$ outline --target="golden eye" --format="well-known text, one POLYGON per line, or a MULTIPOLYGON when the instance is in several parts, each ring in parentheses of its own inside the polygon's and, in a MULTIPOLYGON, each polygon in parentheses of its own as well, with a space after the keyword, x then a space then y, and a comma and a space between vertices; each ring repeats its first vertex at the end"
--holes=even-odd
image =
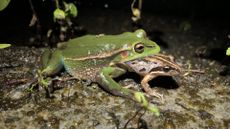
POLYGON ((144 45, 141 43, 137 43, 134 47, 135 52, 140 53, 142 53, 144 50, 144 45))

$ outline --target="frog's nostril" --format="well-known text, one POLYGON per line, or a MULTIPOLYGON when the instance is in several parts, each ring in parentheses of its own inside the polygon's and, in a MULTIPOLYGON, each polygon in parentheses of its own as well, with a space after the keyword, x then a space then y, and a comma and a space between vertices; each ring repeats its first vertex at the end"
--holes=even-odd
POLYGON ((146 70, 147 69, 143 68, 138 71, 140 72, 145 72, 146 70))
POLYGON ((130 63, 133 65, 134 65, 137 63, 135 62, 130 63))

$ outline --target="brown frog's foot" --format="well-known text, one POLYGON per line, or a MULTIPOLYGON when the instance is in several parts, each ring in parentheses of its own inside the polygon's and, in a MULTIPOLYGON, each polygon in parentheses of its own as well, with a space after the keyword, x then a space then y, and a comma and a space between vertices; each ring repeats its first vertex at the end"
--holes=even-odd
POLYGON ((161 103, 164 103, 164 98, 163 94, 158 93, 156 90, 152 89, 147 91, 146 90, 146 94, 150 97, 155 97, 159 99, 161 103))
MULTIPOLYGON (((155 90, 153 89, 147 89, 149 90, 145 91, 145 93, 144 93, 146 97, 148 97, 150 99, 153 97, 155 97, 159 99, 160 100, 156 102, 159 103, 157 102, 162 103, 164 103, 164 98, 163 94, 159 93, 155 90)), ((128 86, 124 86, 124 88, 129 89, 133 88, 133 85, 126 85, 128 86)), ((155 100, 154 101, 155 103, 155 100)))

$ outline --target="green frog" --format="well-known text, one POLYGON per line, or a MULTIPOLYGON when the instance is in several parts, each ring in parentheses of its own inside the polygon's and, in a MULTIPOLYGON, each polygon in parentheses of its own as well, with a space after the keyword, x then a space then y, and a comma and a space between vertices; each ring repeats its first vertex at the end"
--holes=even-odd
POLYGON ((133 60, 125 62, 126 63, 122 65, 126 67, 132 72, 135 72, 143 77, 142 82, 141 80, 141 85, 144 91, 150 96, 154 96, 160 98, 162 101, 163 99, 163 95, 158 93, 153 89, 149 86, 148 82, 153 79, 159 76, 174 76, 180 74, 181 74, 182 70, 181 66, 178 65, 175 61, 173 56, 169 55, 158 54, 154 54, 154 55, 149 56, 133 60))
POLYGON ((58 48, 51 52, 47 51, 42 55, 43 68, 40 74, 42 78, 42 83, 48 77, 56 74, 64 68, 69 74, 78 79, 83 80, 88 80, 99 83, 102 88, 108 92, 116 96, 119 96, 133 100, 141 104, 142 106, 159 115, 159 113, 155 107, 151 104, 143 93, 129 89, 125 88, 120 85, 113 79, 127 72, 127 69, 118 65, 129 61, 142 58, 159 53, 160 47, 154 42, 148 39, 145 30, 139 29, 134 32, 125 32, 121 34, 115 35, 87 35, 67 41, 58 45, 58 48))

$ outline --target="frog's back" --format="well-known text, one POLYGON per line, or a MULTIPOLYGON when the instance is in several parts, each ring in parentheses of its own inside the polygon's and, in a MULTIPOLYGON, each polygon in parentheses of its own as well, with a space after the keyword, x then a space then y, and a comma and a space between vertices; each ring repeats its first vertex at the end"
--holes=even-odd
POLYGON ((87 57, 93 55, 93 56, 102 54, 103 52, 104 54, 106 53, 120 49, 131 43, 140 39, 136 37, 133 33, 128 32, 118 35, 106 35, 102 36, 98 35, 88 35, 84 36, 68 41, 68 42, 65 49, 62 50, 63 55, 67 57, 76 58, 87 57))
POLYGON ((84 79, 88 79, 93 80, 100 69, 109 65, 114 58, 117 57, 118 53, 124 50, 130 49, 133 44, 136 43, 140 42, 144 42, 146 39, 138 37, 133 33, 129 32, 127 32, 117 35, 88 35, 73 39, 67 42, 64 49, 61 49, 63 57, 64 65, 66 69, 69 73, 77 78, 84 79))
POLYGON ((73 76, 79 79, 88 79, 94 81, 97 74, 102 67, 108 66, 111 61, 117 56, 110 53, 113 52, 122 48, 128 45, 135 40, 133 36, 132 38, 132 33, 128 32, 122 34, 118 35, 110 35, 102 36, 88 35, 74 39, 71 40, 66 44, 65 49, 60 50, 62 51, 65 69, 73 76), (107 54, 110 56, 104 57, 103 56, 107 54))

